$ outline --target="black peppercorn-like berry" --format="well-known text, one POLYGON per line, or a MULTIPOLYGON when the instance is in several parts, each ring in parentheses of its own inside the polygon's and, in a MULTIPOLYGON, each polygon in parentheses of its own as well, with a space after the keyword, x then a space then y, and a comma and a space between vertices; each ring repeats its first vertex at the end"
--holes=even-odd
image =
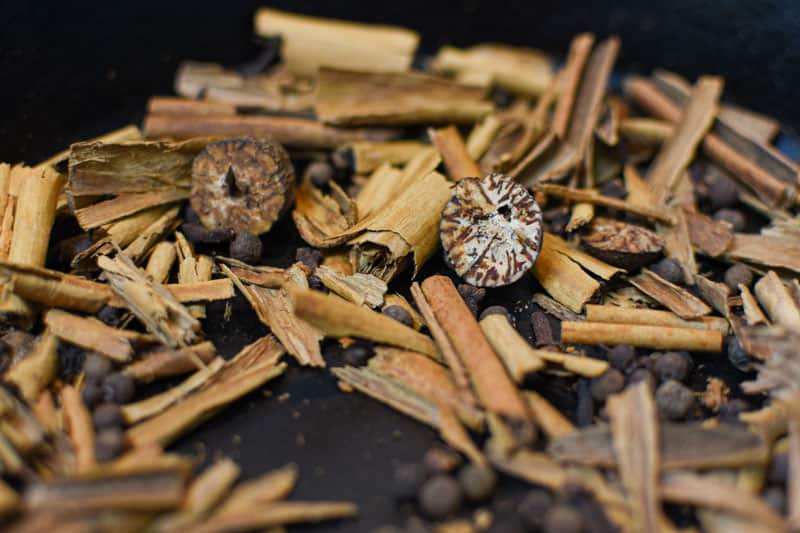
POLYGON ((630 370, 635 363, 636 359, 636 355, 635 348, 630 345, 625 344, 621 345, 617 345, 610 349, 607 354, 608 360, 611 366, 616 369, 624 372, 630 370))
POLYGON ((435 519, 443 519, 455 512, 461 504, 462 496, 458 482, 451 477, 446 475, 436 475, 424 483, 419 491, 418 502, 421 510, 429 517, 435 519))
POLYGON ((395 497, 399 500, 410 500, 416 497, 418 492, 429 476, 427 467, 420 463, 406 463, 397 467, 393 473, 393 487, 395 497))
POLYGON ((540 531, 544 521, 544 517, 548 510, 553 504, 553 499, 549 492, 543 489, 531 489, 520 503, 517 511, 523 526, 527 531, 534 532, 540 531))
POLYGON ((732 336, 727 340, 727 354, 729 362, 738 370, 742 372, 749 372, 752 368, 752 362, 750 356, 745 351, 736 338, 732 336))
POLYGON ((86 406, 91 408, 103 399, 103 390, 101 386, 95 382, 87 381, 82 388, 81 394, 83 402, 86 406))
POLYGON ((557 504, 549 509, 544 516, 542 532, 547 533, 579 533, 584 530, 584 521, 580 512, 572 506, 561 504, 557 504))
POLYGON ((746 228, 746 218, 742 211, 735 209, 724 208, 714 212, 713 219, 719 222, 725 222, 729 224, 735 232, 743 232, 746 228))
POLYGON ((79 373, 83 366, 85 356, 85 352, 82 348, 70 344, 60 343, 57 348, 58 368, 60 377, 66 377, 75 375, 79 373))
POLYGON ((712 210, 715 211, 722 208, 729 208, 735 206, 738 202, 738 191, 736 183, 728 176, 721 174, 716 174, 709 184, 708 193, 712 210))
POLYGON ((204 243, 208 237, 209 231, 198 222, 187 222, 181 225, 181 231, 188 241, 194 244, 204 243))
POLYGON ((305 172, 314 186, 320 188, 326 187, 333 177, 334 172, 332 167, 328 163, 320 161, 311 163, 307 168, 305 172))
POLYGON ((311 274, 307 279, 310 289, 326 293, 330 292, 329 290, 318 276, 311 274))
POLYGON ((237 232, 229 247, 229 251, 230 257, 246 263, 253 264, 259 262, 263 251, 263 246, 259 237, 251 232, 237 232))
POLYGON ((115 327, 119 324, 122 314, 122 310, 106 305, 100 309, 96 315, 99 320, 109 326, 115 327))
POLYGON ((123 427, 124 419, 121 409, 117 404, 111 403, 102 403, 94 408, 92 415, 93 423, 96 429, 109 428, 114 428, 123 427))
POLYGON ((355 159, 353 151, 347 147, 333 152, 331 156, 331 162, 337 170, 343 173, 351 173, 355 165, 355 159))
POLYGON ((655 398, 658 411, 663 418, 670 420, 679 420, 685 417, 695 401, 692 392, 680 382, 673 380, 669 380, 660 385, 656 391, 655 398))
POLYGON ((605 196, 613 198, 622 199, 627 196, 627 192, 624 186, 620 180, 615 179, 607 182, 601 187, 600 192, 603 196, 605 196))
POLYGON ((413 319, 409 312, 400 305, 391 305, 386 307, 382 310, 382 314, 383 314, 409 327, 413 327, 413 319))
POLYGON ((684 381, 687 377, 693 365, 690 357, 686 354, 679 352, 665 352, 658 355, 653 365, 653 371, 661 383, 669 380, 684 381))
POLYGON ((594 400, 600 403, 605 402, 610 395, 620 392, 624 387, 625 383, 625 379, 622 373, 618 370, 614 368, 610 368, 605 372, 592 380, 590 386, 591 393, 594 400))
POLYGON ((106 428, 97 432, 95 439, 95 452, 96 460, 101 463, 109 462, 117 458, 125 450, 125 439, 124 434, 120 428, 106 428))
POLYGON ((629 385, 635 384, 641 381, 647 381, 651 390, 655 387, 656 383, 655 377, 651 371, 648 368, 640 366, 632 370, 628 376, 628 381, 627 379, 629 385))
POLYGON ((113 364, 108 358, 96 353, 90 353, 84 358, 83 369, 84 374, 88 380, 99 382, 101 380, 113 370, 113 364))
POLYGON ((481 303, 485 297, 487 290, 465 283, 457 285, 457 289, 462 298, 475 316, 477 315, 481 303))
POLYGON ((363 342, 357 342, 347 347, 343 352, 342 357, 342 361, 346 364, 352 366, 364 366, 374 354, 374 351, 371 345, 363 342))
POLYGON ((684 282, 683 271, 680 262, 673 258, 664 258, 649 267, 655 273, 671 283, 676 284, 680 284, 684 282))
POLYGON ((481 320, 490 315, 499 314, 505 316, 508 321, 513 325, 514 323, 514 319, 510 312, 508 311, 506 307, 498 305, 495 305, 488 307, 481 312, 479 319, 481 320))
POLYGON ((301 262, 312 271, 316 270, 323 258, 323 255, 321 251, 311 247, 299 247, 295 253, 295 260, 301 262))
POLYGON ((462 491, 467 500, 474 502, 478 502, 483 501, 491 497, 494 492, 497 481, 497 477, 493 471, 489 468, 473 464, 467 464, 458 472, 458 480, 462 491))
POLYGON ((739 293, 739 284, 749 287, 753 281, 753 274, 751 270, 742 264, 736 264, 726 269, 724 276, 724 281, 726 285, 734 291, 734 293, 739 293))
POLYGON ((135 384, 132 378, 124 374, 118 372, 110 374, 103 379, 102 384, 103 397, 105 401, 121 404, 125 404, 133 400, 135 393, 135 384))

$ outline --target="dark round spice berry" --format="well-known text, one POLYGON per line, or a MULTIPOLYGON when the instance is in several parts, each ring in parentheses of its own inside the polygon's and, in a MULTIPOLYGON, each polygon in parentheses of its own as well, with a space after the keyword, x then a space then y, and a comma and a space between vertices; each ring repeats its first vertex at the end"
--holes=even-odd
POLYGON ((528 492, 519 505, 518 510, 518 514, 523 526, 527 531, 536 532, 540 531, 546 513, 553 503, 553 499, 549 492, 543 489, 533 489, 528 492))
POLYGON ((74 376, 80 372, 83 366, 85 356, 85 352, 82 348, 70 344, 60 343, 57 348, 58 368, 59 376, 64 377, 74 376))
POLYGON ((481 312, 479 319, 481 320, 486 317, 491 315, 498 314, 505 316, 508 321, 512 324, 514 324, 514 320, 512 315, 509 312, 506 307, 499 305, 494 305, 488 307, 481 312))
POLYGON ((738 202, 738 192, 736 184, 732 179, 722 174, 717 174, 709 185, 709 197, 712 210, 715 211, 722 208, 729 208, 735 206, 738 202))
POLYGON ((591 380, 590 388, 593 399, 600 403, 604 402, 608 396, 621 391, 624 387, 625 383, 625 379, 622 373, 618 370, 614 368, 610 368, 600 376, 591 380))
POLYGON ((399 466, 394 470, 393 477, 393 485, 395 498, 399 500, 410 500, 416 497, 417 493, 428 478, 428 470, 422 463, 406 463, 399 466))
POLYGON ((608 360, 611 366, 616 369, 624 372, 632 368, 636 360, 636 355, 635 348, 630 345, 617 345, 610 349, 607 354, 608 360))
POLYGON ((627 192, 624 186, 621 182, 622 181, 614 179, 607 182, 601 187, 600 191, 603 196, 620 199, 627 197, 627 192))
POLYGON ((442 473, 450 473, 462 465, 462 459, 458 452, 449 447, 445 446, 433 445, 425 454, 423 458, 423 463, 431 474, 442 473))
POLYGON ((753 274, 751 270, 742 264, 735 264, 726 270, 724 276, 724 281, 727 286, 732 289, 735 293, 739 293, 739 284, 749 287, 753 281, 753 274))
POLYGON ((549 509, 544 516, 542 531, 545 533, 578 533, 583 531, 584 525, 583 517, 578 510, 571 506, 562 504, 557 504, 549 509))
POLYGON ((125 439, 124 434, 120 428, 106 428, 97 432, 95 440, 95 450, 96 460, 101 463, 112 461, 120 455, 125 450, 125 439))
POLYGON ((316 270, 323 258, 323 255, 321 251, 311 247, 299 247, 295 253, 295 260, 301 262, 312 271, 316 270))
POLYGON ((373 349, 369 344, 362 342, 356 342, 345 349, 342 355, 342 361, 346 364, 352 366, 364 366, 373 355, 374 351, 373 349))
POLYGON ((490 96, 496 107, 500 109, 504 109, 509 107, 513 103, 514 99, 514 95, 508 91, 504 89, 500 88, 496 88, 492 90, 492 91, 490 96))
POLYGON ((495 473, 489 468, 473 464, 467 464, 458 472, 458 480, 462 491, 467 500, 474 502, 478 502, 486 500, 491 497, 494 492, 497 480, 495 473))
POLYGON ((124 374, 118 372, 110 374, 103 379, 102 385, 103 397, 106 402, 111 402, 120 404, 124 404, 133 400, 135 393, 135 384, 132 378, 124 374))
POLYGON ((311 163, 307 168, 305 172, 314 186, 320 188, 325 187, 333 177, 333 168, 328 163, 320 161, 311 163))
POLYGON ((742 211, 735 209, 724 208, 714 212, 713 219, 719 222, 726 222, 731 225, 734 232, 743 232, 746 228, 746 218, 742 211))
POLYGON ((745 351, 735 336, 728 337, 727 346, 727 354, 729 362, 738 370, 742 372, 749 372, 752 368, 752 362, 750 356, 745 351))
POLYGON ((337 150, 331 155, 331 162, 336 169, 343 172, 348 172, 353 169, 355 162, 353 151, 347 147, 343 149, 337 150))
POLYGON ((99 310, 96 316, 99 320, 104 323, 110 326, 115 327, 119 324, 122 314, 122 310, 106 305, 99 310))
POLYGON ((409 327, 413 327, 413 319, 409 312, 400 305, 391 305, 386 307, 382 310, 382 314, 383 314, 409 327))
POLYGON ((747 402, 738 398, 734 398, 722 404, 719 410, 719 418, 720 422, 732 424, 741 424, 739 417, 741 413, 749 411, 751 408, 747 402))
POLYGON ((461 504, 462 496, 458 482, 450 476, 440 474, 431 478, 423 484, 419 491, 418 502, 421 510, 429 517, 435 519, 442 519, 455 512, 461 504))
POLYGON ((258 236, 250 232, 237 232, 229 247, 229 251, 230 257, 247 263, 254 264, 260 261, 263 250, 262 242, 258 236))
POLYGON ((690 364, 685 355, 679 352, 664 352, 657 357, 653 365, 653 372, 661 383, 669 380, 684 381, 691 370, 690 364))
POLYGON ((649 267, 655 273, 671 283, 676 284, 680 284, 684 281, 682 268, 680 262, 673 258, 664 258, 649 267))
POLYGON ((234 238, 234 231, 229 228, 216 228, 209 231, 206 237, 203 242, 207 244, 218 244, 228 242, 234 238))
POLYGON ((694 400, 692 393, 689 389, 679 382, 674 380, 669 380, 660 385, 656 391, 655 399, 659 414, 664 418, 670 420, 679 420, 684 418, 693 404, 694 400))
POLYGON ((108 428, 123 427, 124 419, 121 409, 118 405, 111 403, 102 403, 94 408, 92 415, 94 426, 99 429, 108 428))
POLYGON ((784 485, 788 478, 788 467, 789 469, 788 453, 785 452, 781 453, 773 454, 772 460, 767 471, 768 481, 774 484, 784 485))
POLYGON ((194 244, 203 243, 207 240, 209 233, 207 229, 198 222, 187 222, 181 225, 181 231, 188 241, 194 244))
POLYGON ((457 289, 462 298, 475 316, 477 315, 481 304, 486 294, 486 290, 469 284, 464 283, 457 285, 457 289))
POLYGON ((327 288, 319 277, 313 274, 308 277, 308 283, 310 289, 326 293, 330 292, 327 288))
POLYGON ((81 393, 83 402, 86 406, 91 408, 103 399, 103 390, 101 386, 94 382, 88 381, 84 383, 81 393))
POLYGON ((184 209, 184 214, 183 218, 186 223, 200 223, 200 220, 196 212, 191 206, 187 203, 184 209))
POLYGON ((651 371, 647 368, 643 367, 637 367, 631 371, 628 377, 628 384, 630 385, 635 384, 641 381, 647 381, 651 389, 655 388, 656 382, 655 377, 651 371))
POLYGON ((770 486, 763 491, 762 496, 763 501, 768 505, 776 512, 784 515, 786 507, 786 496, 783 488, 779 486, 770 486))
POLYGON ((99 382, 101 380, 113 370, 113 364, 108 358, 96 353, 90 353, 85 356, 83 367, 83 372, 88 380, 99 382))

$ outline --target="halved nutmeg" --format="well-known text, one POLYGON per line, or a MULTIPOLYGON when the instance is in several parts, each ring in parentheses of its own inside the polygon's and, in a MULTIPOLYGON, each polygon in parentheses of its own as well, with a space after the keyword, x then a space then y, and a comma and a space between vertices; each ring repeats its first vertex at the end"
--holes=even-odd
POLYGON ((450 265, 466 282, 479 287, 497 287, 507 285, 516 281, 533 266, 541 248, 543 233, 543 222, 540 208, 528 191, 509 177, 499 173, 493 173, 483 178, 471 177, 462 179, 454 185, 452 196, 443 209, 440 225, 440 235, 446 258, 450 265))
POLYGON ((194 160, 192 170, 191 204, 204 226, 210 229, 226 228, 238 232, 245 231, 257 234, 267 232, 272 226, 288 209, 294 199, 295 174, 289 155, 281 145, 271 141, 249 138, 234 138, 209 144, 194 160))
POLYGON ((656 260, 663 250, 665 244, 662 238, 652 231, 638 225, 602 218, 595 218, 586 234, 581 237, 583 247, 592 255, 610 264, 629 270, 635 270, 656 260))

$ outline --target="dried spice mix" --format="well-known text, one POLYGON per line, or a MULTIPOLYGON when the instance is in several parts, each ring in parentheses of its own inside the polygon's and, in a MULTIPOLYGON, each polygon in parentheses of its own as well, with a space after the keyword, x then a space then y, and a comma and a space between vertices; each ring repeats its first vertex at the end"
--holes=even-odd
MULTIPOLYGON (((141 131, 134 125, 71 146, 36 166, 0 163, 0 520, 13 531, 275 531, 300 522, 354 519, 359 508, 348 501, 297 501, 289 497, 306 465, 290 464, 243 482, 236 462, 220 456, 201 469, 196 458, 171 452, 170 444, 247 394, 268 387, 292 365, 326 374, 345 393, 364 394, 434 429, 444 444, 397 468, 392 483, 408 523, 385 526, 385 531, 473 532, 508 523, 534 531, 783 531, 800 526, 800 225, 797 164, 771 145, 780 123, 724 101, 722 78, 703 75, 694 83, 666 70, 625 78, 620 95, 608 89, 621 41, 582 34, 574 38, 562 67, 540 50, 496 44, 442 48, 428 61, 416 62, 420 35, 408 29, 314 18, 263 8, 255 14, 255 30, 272 47, 245 69, 188 61, 176 72, 175 96, 152 96, 141 131), (209 302, 229 301, 240 293, 269 332, 225 360, 207 334, 209 302), (306 244, 290 251, 295 263, 274 267, 274 242, 264 236, 287 223, 306 244), (50 244, 53 226, 73 217, 81 231, 50 244), (509 501, 499 497, 511 477, 528 487, 509 501)), ((229 307, 218 329, 235 319, 229 307)))

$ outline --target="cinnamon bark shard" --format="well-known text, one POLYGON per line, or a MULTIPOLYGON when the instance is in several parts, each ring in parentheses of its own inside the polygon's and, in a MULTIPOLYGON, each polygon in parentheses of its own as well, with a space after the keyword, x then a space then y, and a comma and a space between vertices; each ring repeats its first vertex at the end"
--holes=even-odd
POLYGON ((648 382, 645 380, 629 387, 623 392, 609 398, 607 407, 610 416, 614 448, 621 478, 630 502, 634 529, 638 531, 658 531, 660 522, 666 520, 661 514, 658 487, 660 468, 659 438, 656 409, 648 382))
POLYGON ((493 173, 483 178, 464 178, 454 186, 452 196, 443 209, 440 230, 442 243, 448 261, 453 268, 464 280, 473 285, 483 287, 496 287, 510 284, 519 279, 536 261, 542 243, 543 223, 539 206, 526 190, 502 174, 493 173))
POLYGON ((437 353, 436 348, 430 338, 384 315, 346 301, 338 297, 317 292, 287 284, 285 288, 292 301, 295 315, 300 319, 312 325, 326 336, 337 337, 355 336, 372 340, 381 343, 408 349, 434 357, 437 353))
MULTIPOLYGON (((454 285, 448 278, 441 276, 433 276, 422 282, 422 291, 433 312, 467 371, 480 401, 489 411, 516 421, 527 428, 527 439, 532 438, 533 427, 530 425, 528 408, 498 357, 492 349, 471 312, 459 295, 454 285)), ((522 441, 526 432, 522 432, 522 441)))
POLYGON ((666 201, 680 174, 688 165, 694 155, 695 150, 713 123, 717 110, 717 102, 722 90, 723 83, 720 78, 708 77, 701 77, 698 81, 686 106, 682 112, 672 137, 666 141, 649 170, 646 178, 654 193, 657 202, 662 203, 666 201))
POLYGON ((682 288, 665 280, 648 269, 643 269, 640 274, 629 279, 630 283, 643 292, 669 309, 682 318, 688 320, 694 319, 711 313, 712 309, 701 300, 682 288))
MULTIPOLYGON (((713 428, 705 428, 696 424, 681 424, 665 423, 660 425, 659 446, 662 470, 700 469, 736 467, 759 463, 766 457, 767 451, 764 440, 758 435, 743 427, 722 424, 713 428)), ((604 425, 593 425, 576 431, 552 442, 547 450, 559 461, 593 466, 614 467, 619 464, 613 447, 611 429, 604 425)))
POLYGON ((381 72, 401 72, 409 69, 420 38, 416 32, 395 26, 374 25, 299 15, 268 8, 261 8, 255 13, 254 24, 256 34, 265 37, 279 35, 281 39, 281 56, 288 68, 295 73, 306 76, 315 76, 319 67, 330 67, 381 72))
POLYGON ((690 239, 692 244, 702 252, 711 257, 717 257, 724 253, 730 246, 734 236, 732 231, 729 226, 715 221, 706 215, 699 213, 684 211, 690 239))
POLYGON ((429 75, 414 73, 370 73, 322 68, 319 73, 316 111, 320 119, 326 124, 341 125, 393 125, 447 123, 474 123, 492 111, 493 104, 483 99, 487 91, 483 88, 467 85, 429 75))
POLYGON ((170 347, 187 346, 199 340, 200 325, 197 319, 164 288, 151 282, 144 272, 139 269, 123 254, 119 253, 115 259, 105 256, 99 258, 98 264, 105 272, 114 293, 122 299, 130 310, 144 323, 148 330, 158 338, 160 342, 170 347))
POLYGON ((432 62, 431 67, 435 72, 454 73, 462 76, 477 73, 486 74, 490 83, 516 93, 528 96, 537 96, 544 92, 551 83, 553 77, 551 61, 544 53, 533 49, 496 44, 480 44, 464 49, 447 46, 441 47, 432 62))

